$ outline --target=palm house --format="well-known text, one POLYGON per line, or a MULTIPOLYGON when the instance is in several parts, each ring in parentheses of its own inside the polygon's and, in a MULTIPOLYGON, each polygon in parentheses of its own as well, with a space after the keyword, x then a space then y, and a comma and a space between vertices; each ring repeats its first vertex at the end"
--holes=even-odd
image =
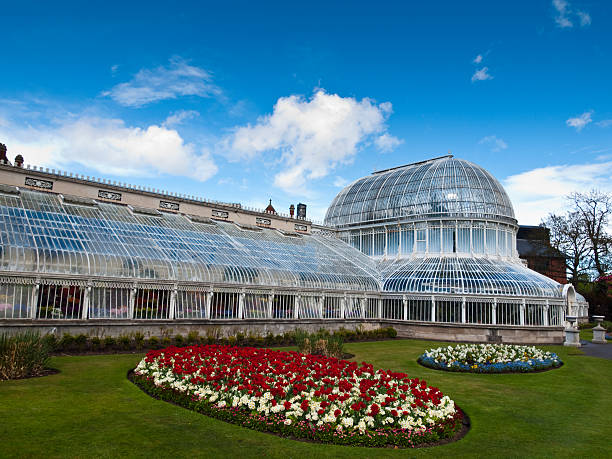
POLYGON ((394 299, 388 297, 383 301, 385 317, 424 321, 523 325, 562 324, 565 303, 562 287, 559 283, 524 266, 519 258, 516 249, 517 222, 510 199, 501 185, 489 172, 472 163, 449 155, 390 169, 383 170, 357 180, 344 188, 330 204, 324 223, 335 228, 339 238, 376 261, 382 291, 388 294, 402 294, 394 299))
POLYGON ((379 326, 393 323, 404 335, 452 339, 453 330, 464 330, 457 339, 481 340, 501 330, 516 341, 545 342, 560 339, 564 318, 578 303, 572 287, 562 285, 525 267, 516 253, 517 223, 511 203, 501 184, 483 168, 464 160, 448 156, 381 171, 360 179, 343 189, 330 204, 324 224, 314 224, 303 216, 278 214, 271 205, 263 210, 119 182, 28 165, 18 155, 14 165, 5 159, 0 161, 0 329, 35 326, 49 330, 59 326, 65 330, 104 327, 105 332, 136 330, 149 332, 155 327, 244 327, 256 333, 300 327, 379 326))

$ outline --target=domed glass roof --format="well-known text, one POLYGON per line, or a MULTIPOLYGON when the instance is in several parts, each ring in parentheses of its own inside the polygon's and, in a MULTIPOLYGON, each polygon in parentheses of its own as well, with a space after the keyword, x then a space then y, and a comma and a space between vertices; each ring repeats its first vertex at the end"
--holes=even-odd
POLYGON ((466 218, 491 219, 516 222, 512 204, 501 184, 486 170, 468 161, 455 158, 451 155, 377 172, 369 176, 359 179, 346 187, 337 195, 328 209, 325 219, 326 225, 339 227, 369 222, 392 220, 421 220, 431 218, 466 218))
POLYGON ((425 258, 399 259, 382 261, 379 265, 384 292, 402 292, 436 294, 462 294, 525 297, 539 297, 562 298, 562 286, 555 281, 524 266, 518 262, 482 258, 456 257, 429 257, 425 258))

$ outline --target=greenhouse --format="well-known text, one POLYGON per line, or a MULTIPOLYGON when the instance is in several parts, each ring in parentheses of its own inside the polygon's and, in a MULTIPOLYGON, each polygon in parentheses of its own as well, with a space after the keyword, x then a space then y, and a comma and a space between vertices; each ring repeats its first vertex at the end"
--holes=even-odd
POLYGON ((470 162, 450 155, 377 172, 357 180, 344 188, 330 204, 324 223, 337 229, 339 238, 376 261, 382 289, 387 295, 396 294, 395 300, 388 298, 382 315, 411 320, 489 324, 530 325, 561 325, 567 301, 563 294, 563 286, 555 281, 527 268, 518 257, 516 246, 517 223, 511 202, 501 184, 486 170, 470 162), (438 306, 430 308, 430 302, 438 306))
MULTIPOLYGON (((91 185, 91 181, 53 172, 25 178, 25 187, 6 181, 0 187, 0 321, 178 321, 251 320, 369 319, 432 323, 525 326, 560 326, 569 307, 583 315, 587 306, 566 287, 523 266, 516 253, 517 224, 511 202, 500 183, 485 170, 466 161, 447 156, 378 172, 360 179, 343 189, 329 207, 324 225, 311 230, 298 221, 294 231, 270 227, 270 218, 257 217, 257 225, 222 220, 223 212, 212 210, 211 218, 167 208, 169 203, 160 202, 160 209, 110 202, 113 193, 95 190, 100 199, 88 197, 86 188, 75 188, 75 194, 53 191, 53 180, 71 181, 71 186, 91 185)), ((31 170, 17 170, 15 174, 31 174, 31 170)), ((11 173, 17 167, 1 166, 11 173)), ((139 196, 147 193, 131 190, 139 196)))

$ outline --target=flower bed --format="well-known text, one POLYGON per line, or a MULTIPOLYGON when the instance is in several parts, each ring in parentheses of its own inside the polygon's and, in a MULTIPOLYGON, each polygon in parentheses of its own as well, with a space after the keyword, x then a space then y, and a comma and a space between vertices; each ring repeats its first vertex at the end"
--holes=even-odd
POLYGON ((237 423, 256 430, 272 432, 285 436, 332 443, 371 446, 394 445, 411 447, 426 443, 435 443, 453 436, 462 429, 462 414, 451 399, 436 388, 427 386, 426 382, 409 378, 406 374, 374 369, 370 364, 353 362, 320 356, 253 348, 207 345, 181 348, 173 347, 148 353, 134 371, 133 381, 151 395, 229 422, 237 423))
POLYGON ((560 367, 563 363, 557 354, 544 351, 533 346, 510 345, 500 344, 459 344, 461 345, 442 347, 428 350, 417 359, 419 363, 430 368, 448 371, 480 373, 491 373, 530 372, 560 367))

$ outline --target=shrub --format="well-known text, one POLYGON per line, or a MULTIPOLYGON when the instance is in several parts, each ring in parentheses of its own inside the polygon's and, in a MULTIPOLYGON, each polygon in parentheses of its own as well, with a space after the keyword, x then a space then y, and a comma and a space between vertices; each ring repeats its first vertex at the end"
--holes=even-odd
POLYGON ((121 349, 126 350, 130 349, 131 345, 131 337, 128 335, 122 335, 118 337, 117 342, 119 345, 121 349))
POLYGON ((77 350, 81 352, 85 350, 88 342, 88 338, 87 336, 83 334, 78 334, 74 339, 74 345, 77 350))
POLYGON ((106 349, 113 349, 116 344, 116 340, 115 338, 111 336, 108 336, 104 338, 104 345, 106 349))
POLYGON ((161 340, 161 344, 163 347, 167 347, 171 345, 172 343, 172 341, 169 336, 163 336, 161 340))
POLYGON ((187 336, 187 343, 190 344, 195 344, 199 343, 200 339, 200 337, 198 331, 193 330, 189 332, 187 336))
POLYGON ((218 342, 221 338, 221 332, 219 327, 211 327, 206 330, 206 342, 209 344, 213 344, 218 342))
POLYGON ((54 351, 58 346, 58 340, 55 334, 51 333, 43 336, 42 340, 43 339, 49 351, 50 352, 54 351))
POLYGON ((137 332, 133 334, 134 344, 137 350, 141 350, 144 346, 144 341, 145 339, 144 334, 140 333, 141 332, 137 332))
POLYGON ((92 350, 99 350, 102 346, 102 341, 98 336, 94 336, 90 338, 90 345, 92 350))
POLYGON ((396 338, 397 336, 397 330, 396 330, 392 327, 387 327, 387 336, 390 338, 396 338))
POLYGON ((175 334, 174 341, 176 346, 179 347, 183 346, 185 343, 185 339, 181 334, 177 334, 176 336, 175 334))
POLYGON ((41 374, 47 365, 49 357, 49 339, 37 333, 29 332, 25 332, 14 335, 0 334, 0 380, 13 379, 34 376, 41 374))
POLYGON ((72 350, 73 346, 74 346, 75 338, 70 334, 64 334, 60 340, 59 343, 59 350, 68 351, 72 350))
POLYGON ((344 353, 343 350, 343 342, 340 332, 331 336, 327 330, 320 330, 315 333, 308 333, 300 329, 297 329, 294 334, 297 347, 299 352, 306 354, 317 355, 322 355, 326 357, 330 357, 341 358, 344 353))
POLYGON ((152 349, 158 349, 161 347, 160 344, 160 339, 155 336, 151 336, 148 340, 148 347, 152 349))

